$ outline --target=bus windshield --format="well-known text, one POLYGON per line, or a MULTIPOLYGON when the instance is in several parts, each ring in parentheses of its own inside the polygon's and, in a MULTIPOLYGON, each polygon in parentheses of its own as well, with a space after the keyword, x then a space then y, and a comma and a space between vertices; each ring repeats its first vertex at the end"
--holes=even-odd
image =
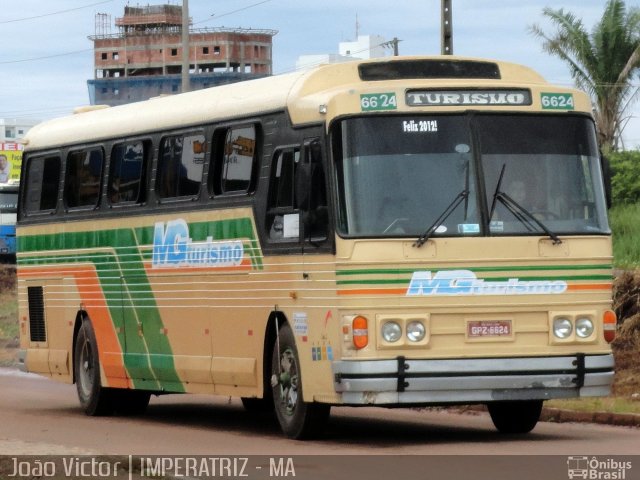
POLYGON ((338 231, 346 237, 418 237, 432 226, 432 236, 543 235, 548 231, 564 235, 609 233, 599 157, 593 124, 587 117, 573 116, 476 114, 472 115, 424 115, 368 117, 345 119, 333 127, 339 201, 338 231))

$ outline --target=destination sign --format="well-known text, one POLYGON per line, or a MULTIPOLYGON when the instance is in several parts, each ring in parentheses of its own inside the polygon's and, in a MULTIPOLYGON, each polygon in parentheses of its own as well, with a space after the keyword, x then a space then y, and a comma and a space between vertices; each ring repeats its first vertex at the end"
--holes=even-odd
POLYGON ((515 106, 532 105, 532 100, 530 90, 512 90, 494 89, 492 90, 414 90, 406 92, 406 104, 409 106, 460 106, 489 105, 493 106, 498 105, 515 106))

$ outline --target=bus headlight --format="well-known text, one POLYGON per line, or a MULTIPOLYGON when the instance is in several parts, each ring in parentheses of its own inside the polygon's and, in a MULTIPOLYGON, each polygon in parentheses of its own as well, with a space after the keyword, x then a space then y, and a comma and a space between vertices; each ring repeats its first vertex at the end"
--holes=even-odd
POLYGON ((590 318, 586 317, 579 317, 576 321, 575 327, 576 335, 580 338, 584 339, 589 337, 593 334, 594 330, 594 323, 590 318))
POLYGON ((573 328, 572 322, 568 318, 562 317, 553 319, 553 332, 556 337, 562 339, 566 339, 571 335, 573 328))
POLYGON ((407 338, 412 342, 418 342, 422 341, 425 337, 426 331, 425 327, 422 322, 416 321, 412 321, 407 324, 406 331, 407 338))
POLYGON ((381 330, 382 337, 386 342, 391 343, 397 342, 400 338, 402 334, 402 330, 399 324, 393 321, 389 321, 382 325, 381 330))

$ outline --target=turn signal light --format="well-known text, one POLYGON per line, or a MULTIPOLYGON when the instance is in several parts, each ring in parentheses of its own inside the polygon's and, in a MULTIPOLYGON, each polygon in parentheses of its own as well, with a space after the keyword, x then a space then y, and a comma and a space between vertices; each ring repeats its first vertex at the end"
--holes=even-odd
POLYGON ((615 312, 608 310, 604 312, 603 319, 603 328, 604 338, 609 344, 615 339, 617 323, 617 318, 615 312))
POLYGON ((365 348, 368 344, 368 321, 366 317, 360 316, 356 316, 352 322, 352 327, 353 343, 356 349, 361 349, 365 348))

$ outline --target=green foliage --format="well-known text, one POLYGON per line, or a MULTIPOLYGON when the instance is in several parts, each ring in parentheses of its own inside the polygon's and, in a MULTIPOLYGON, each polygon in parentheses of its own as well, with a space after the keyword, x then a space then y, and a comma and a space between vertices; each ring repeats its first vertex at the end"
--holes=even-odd
POLYGON ((540 25, 530 26, 530 32, 541 40, 544 51, 561 59, 568 67, 577 87, 585 91, 590 95, 595 108, 594 114, 598 128, 599 143, 603 151, 609 152, 617 149, 624 124, 624 111, 631 103, 638 90, 633 81, 640 65, 640 8, 635 6, 627 8, 624 0, 608 0, 601 18, 591 29, 585 26, 580 19, 570 12, 560 9, 544 8, 543 13, 555 30, 548 34, 540 25))
POLYGON ((613 152, 607 155, 610 162, 611 179, 612 187, 612 203, 614 206, 625 205, 636 203, 640 203, 640 151, 635 151, 613 152))
POLYGON ((640 204, 635 204, 619 205, 612 207, 609 211, 609 219, 613 237, 613 247, 614 265, 618 268, 632 268, 640 266, 640 232, 640 204))

